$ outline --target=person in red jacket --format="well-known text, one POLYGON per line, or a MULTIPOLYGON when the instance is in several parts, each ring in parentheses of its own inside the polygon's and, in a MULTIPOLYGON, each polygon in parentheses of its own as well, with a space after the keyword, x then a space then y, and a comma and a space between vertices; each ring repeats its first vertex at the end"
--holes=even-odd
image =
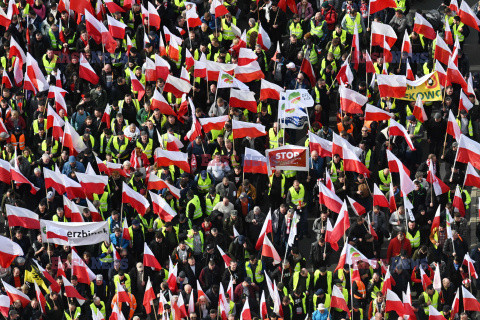
POLYGON ((148 167, 150 163, 147 156, 141 149, 138 145, 137 145, 132 153, 130 160, 131 166, 136 170, 148 167))
POLYGON ((405 234, 403 228, 402 230, 398 232, 395 238, 392 238, 389 244, 387 251, 387 261, 391 261, 391 258, 398 256, 402 251, 406 252, 407 257, 411 257, 411 250, 412 252, 411 244, 409 240, 405 238, 405 234))

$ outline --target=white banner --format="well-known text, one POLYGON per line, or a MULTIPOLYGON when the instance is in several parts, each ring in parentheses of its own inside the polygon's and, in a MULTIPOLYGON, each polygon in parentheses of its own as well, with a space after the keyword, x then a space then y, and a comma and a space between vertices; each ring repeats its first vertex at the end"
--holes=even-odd
POLYGON ((73 246, 90 245, 99 243, 109 239, 108 223, 107 221, 97 222, 56 222, 40 219, 40 226, 42 241, 46 243, 53 243, 61 245, 67 244, 63 237, 68 237, 68 245, 73 246), (49 233, 47 238, 47 232, 49 233))
POLYGON ((297 89, 295 90, 286 90, 285 95, 289 103, 289 107, 302 108, 306 108, 314 106, 315 102, 313 98, 308 91, 309 90, 303 89, 297 89))

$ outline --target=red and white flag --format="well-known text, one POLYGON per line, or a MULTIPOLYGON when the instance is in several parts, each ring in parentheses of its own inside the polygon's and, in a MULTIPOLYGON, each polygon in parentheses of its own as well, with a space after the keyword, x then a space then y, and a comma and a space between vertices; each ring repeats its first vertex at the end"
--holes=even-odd
POLYGON ((239 66, 243 66, 247 65, 252 62, 257 60, 259 58, 258 57, 255 52, 251 49, 245 48, 240 48, 239 53, 238 60, 238 64, 239 66))
POLYGON ((45 185, 46 188, 53 188, 60 195, 65 193, 66 191, 64 183, 62 174, 58 173, 59 172, 52 171, 44 167, 43 170, 45 185))
POLYGON ((450 5, 447 7, 449 8, 453 11, 458 12, 459 10, 459 8, 457 0, 451 0, 450 5))
MULTIPOLYGON (((147 314, 149 314, 152 312, 152 308, 153 302, 156 298, 155 292, 154 291, 149 277, 146 285, 144 294, 143 305, 147 314)), ((193 296, 193 293, 190 295, 193 296)))
POLYGON ((461 215, 463 218, 465 215, 465 206, 464 201, 462 198, 462 193, 460 189, 459 185, 457 185, 455 191, 454 197, 452 202, 452 206, 453 206, 455 210, 453 211, 458 211, 461 215))
POLYGON ((17 184, 26 184, 30 186, 30 193, 35 194, 41 189, 37 187, 26 178, 19 170, 17 161, 15 161, 15 166, 10 168, 11 172, 11 179, 17 184))
POLYGON ((480 176, 475 169, 471 163, 467 163, 467 167, 465 175, 464 184, 464 186, 475 186, 479 188, 480 188, 480 176))
POLYGON ((217 18, 225 15, 230 12, 228 10, 223 3, 223 1, 219 0, 213 0, 210 7, 210 13, 215 15, 217 18))
MULTIPOLYGON (((445 16, 444 23, 444 29, 445 27, 444 33, 444 37, 445 43, 449 45, 454 45, 453 36, 450 25, 448 22, 448 18, 449 17, 445 16)), ((453 3, 453 0, 452 1, 453 3)))
POLYGON ((271 82, 261 79, 260 100, 261 101, 268 99, 280 100, 280 93, 285 91, 283 88, 271 82))
POLYGON ((383 109, 379 108, 367 103, 365 109, 365 121, 375 121, 379 122, 384 120, 388 120, 394 117, 394 114, 383 110, 383 109))
POLYGON ((332 157, 332 152, 333 144, 332 142, 322 138, 315 134, 309 131, 308 134, 310 152, 315 151, 313 150, 317 151, 320 157, 332 157))
MULTIPOLYGON (((235 78, 236 78, 240 81, 246 83, 251 82, 257 80, 264 79, 265 77, 257 61, 253 61, 247 65, 243 66, 238 65, 238 66, 234 68, 235 78)), ((210 76, 209 74, 208 79, 211 80, 210 76)))
POLYGON ((463 163, 467 163, 469 162, 476 168, 480 170, 480 144, 477 142, 469 138, 464 135, 461 135, 459 141, 458 149, 457 153, 456 160, 463 163))
POLYGON ((349 64, 349 59, 347 58, 341 66, 340 69, 337 74, 336 79, 338 83, 342 84, 352 84, 354 77, 349 64))
POLYGON ((383 48, 384 44, 384 39, 388 43, 389 47, 393 47, 397 39, 397 35, 393 28, 389 25, 374 21, 372 21, 371 28, 372 31, 371 36, 371 44, 374 46, 379 46, 383 48))
POLYGON ((319 203, 326 206, 326 207, 334 212, 339 213, 342 207, 343 203, 339 197, 322 183, 320 181, 319 184, 319 203))
POLYGON ((52 132, 52 136, 56 139, 58 139, 63 136, 64 133, 62 128, 65 124, 65 122, 53 109, 50 105, 48 105, 47 114, 47 130, 53 127, 52 132))
POLYGON ((473 106, 473 104, 468 98, 465 94, 463 90, 460 90, 459 111, 460 110, 464 110, 468 112, 470 111, 470 110, 473 106))
POLYGON ((385 37, 384 41, 383 50, 383 56, 384 68, 386 65, 386 63, 391 63, 393 60, 393 55, 391 51, 391 48, 387 42, 385 37))
POLYGON ((156 8, 155 7, 149 0, 148 2, 148 7, 147 5, 148 15, 148 25, 151 26, 155 27, 158 31, 160 29, 161 21, 161 19, 156 8))
POLYGON ((426 38, 432 40, 436 39, 436 34, 434 29, 430 23, 423 16, 417 12, 415 14, 413 31, 420 35, 422 35, 426 38))
POLYGON ((369 178, 370 172, 366 166, 362 163, 358 157, 352 150, 348 149, 344 149, 343 151, 344 169, 345 171, 356 172, 356 173, 365 175, 369 178))
POLYGON ((79 75, 79 77, 95 85, 99 82, 99 77, 86 59, 83 54, 80 54, 79 75))
POLYGON ((406 64, 406 79, 410 81, 414 81, 415 79, 415 77, 411 68, 410 64, 407 59, 406 64))
POLYGON ((156 76, 157 78, 161 78, 164 80, 166 80, 170 72, 170 64, 160 56, 157 54, 155 54, 155 60, 156 76))
POLYGON ((458 142, 461 136, 461 131, 456 119, 451 110, 449 110, 449 115, 447 125, 447 133, 449 134, 458 142))
POLYGON ((256 101, 254 92, 250 91, 247 91, 239 90, 231 88, 230 91, 230 98, 229 103, 231 107, 236 108, 246 109, 253 113, 257 113, 257 103, 256 101))
POLYGON ((167 77, 164 88, 165 93, 166 92, 171 92, 177 98, 181 98, 183 94, 188 94, 192 88, 192 85, 188 82, 182 79, 178 78, 175 77, 169 74, 167 77))
POLYGON ((71 124, 67 121, 68 122, 65 122, 64 130, 64 134, 63 145, 68 148, 69 148, 72 155, 76 155, 87 149, 87 147, 80 136, 75 130, 71 124))
POLYGON ((21 291, 17 289, 13 286, 7 283, 2 279, 2 283, 5 290, 7 294, 10 299, 12 306, 14 302, 18 300, 20 301, 23 308, 25 308, 31 301, 31 299, 25 294, 21 291))
POLYGON ((431 161, 429 165, 429 170, 427 173, 427 182, 431 183, 433 185, 434 191, 436 196, 438 196, 445 193, 449 191, 450 189, 443 181, 437 178, 433 168, 433 165, 431 161))
POLYGON ((347 197, 347 198, 352 208, 358 217, 366 213, 366 209, 359 203, 353 199, 348 196, 347 197))
MULTIPOLYGON (((199 76, 195 71, 195 77, 202 77, 201 75, 204 71, 200 69, 203 68, 204 63, 206 70, 206 76, 209 81, 218 81, 219 76, 222 71, 231 75, 233 75, 237 65, 233 64, 229 64, 216 62, 207 60, 203 60, 203 54, 199 60, 199 76)), ((238 68, 251 67, 254 62, 253 61, 250 65, 244 66, 238 68)), ((261 70, 258 64, 257 62, 258 70, 261 70)), ((249 69, 247 71, 251 71, 254 69, 249 69)), ((195 64, 195 68, 197 68, 197 64, 195 64)), ((238 80, 243 81, 239 77, 238 80)), ((240 69, 241 71, 245 69, 240 69)))
POLYGON ((397 8, 396 2, 393 0, 372 0, 370 1, 369 10, 369 14, 371 15, 387 8, 397 8))
POLYGON ((422 123, 426 121, 427 121, 427 116, 423 106, 423 103, 420 95, 417 95, 417 99, 412 113, 418 121, 422 123))
POLYGON ((448 65, 448 62, 452 54, 451 50, 450 49, 443 39, 437 34, 436 41, 435 51, 434 55, 434 59, 435 59, 441 62, 446 65, 448 65))
POLYGON ((86 13, 85 11, 85 20, 86 28, 88 35, 92 37, 94 41, 98 44, 102 43, 102 27, 103 23, 98 20, 93 14, 87 11, 86 13))
POLYGON ((350 226, 350 222, 349 218, 347 205, 345 201, 343 201, 343 203, 332 231, 330 237, 329 236, 330 241, 328 242, 333 243, 337 243, 346 233, 346 232, 350 226))
POLYGON ((229 119, 228 115, 224 115, 226 116, 213 117, 205 118, 200 118, 198 119, 202 127, 204 132, 207 133, 213 130, 220 130, 224 128, 225 124, 228 120, 229 119))
POLYGON ((392 290, 392 287, 396 285, 396 283, 391 274, 389 268, 387 268, 387 270, 384 278, 385 278, 382 288, 381 292, 385 295, 387 292, 387 290, 392 290))
POLYGON ((44 76, 39 66, 37 61, 33 58, 29 52, 27 52, 26 63, 26 74, 36 91, 41 92, 49 89, 49 85, 44 76))
POLYGON ((10 37, 10 48, 8 58, 10 59, 14 57, 17 57, 19 60, 19 64, 22 65, 27 61, 27 56, 26 56, 24 51, 21 46, 17 43, 14 37, 10 37))
POLYGON ((143 261, 143 265, 147 267, 151 267, 153 269, 157 271, 160 271, 162 268, 160 264, 149 247, 148 246, 146 242, 145 241, 144 246, 143 261))
POLYGON ((273 264, 276 265, 281 263, 282 259, 276 250, 274 246, 268 238, 269 237, 264 237, 263 241, 263 245, 261 255, 267 257, 269 257, 273 259, 273 264))
POLYGON ((28 229, 40 229, 40 224, 39 219, 39 215, 25 208, 19 207, 14 206, 6 204, 5 207, 7 215, 8 223, 9 227, 22 227, 28 229))
POLYGON ((434 306, 430 305, 429 306, 429 320, 446 320, 446 319, 434 306))
POLYGON ((432 284, 432 280, 430 278, 425 272, 421 266, 419 266, 420 274, 421 281, 422 283, 423 290, 426 291, 428 286, 429 286, 432 284))
POLYGON ((267 134, 265 130, 265 126, 261 125, 261 124, 232 120, 232 131, 233 137, 234 139, 248 137, 254 138, 257 137, 264 136, 267 134))
POLYGON ((269 36, 268 34, 263 28, 261 24, 259 24, 258 35, 257 40, 257 44, 259 44, 262 48, 262 49, 266 51, 270 49, 271 45, 271 41, 269 36))
MULTIPOLYGON (((480 303, 476 297, 469 291, 463 286, 462 287, 463 304, 465 312, 466 311, 475 311, 480 312, 480 303)), ((463 5, 464 1, 462 1, 463 5)))
POLYGON ((365 55, 366 71, 367 73, 371 73, 375 74, 375 68, 372 60, 368 52, 369 51, 365 51, 364 57, 365 55))
POLYGON ((76 275, 78 279, 78 282, 83 283, 89 285, 95 280, 96 276, 80 257, 75 250, 71 250, 72 258, 72 275, 76 275))
POLYGON ((467 252, 464 257, 464 259, 463 264, 467 264, 469 275, 470 273, 471 278, 476 279, 478 279, 478 275, 475 269, 474 261, 473 260, 470 256, 468 252, 467 252))
POLYGON ((458 68, 451 59, 449 59, 448 63, 447 74, 446 72, 447 78, 447 84, 449 83, 453 83, 460 84, 462 88, 464 91, 468 91, 468 85, 466 81, 463 76, 458 69, 458 68))
POLYGON ((262 227, 259 237, 255 246, 255 250, 259 250, 263 244, 264 238, 265 237, 267 233, 271 233, 273 231, 272 226, 272 219, 271 212, 269 211, 262 227))
POLYGON ((87 174, 76 172, 76 176, 86 195, 91 199, 94 193, 97 194, 102 194, 106 185, 108 184, 108 178, 107 176, 87 174))
POLYGON ((131 82, 132 90, 134 93, 137 93, 137 99, 140 100, 142 99, 145 93, 145 89, 144 85, 140 82, 132 71, 133 70, 129 70, 130 72, 130 78, 131 82))
POLYGON ((117 301, 117 303, 124 303, 122 302, 129 303, 130 305, 131 301, 130 296, 129 297, 128 293, 120 282, 116 282, 117 301))
POLYGON ((14 76, 15 85, 18 86, 20 86, 23 81, 23 73, 22 68, 20 64, 20 59, 15 59, 13 72, 14 76))
POLYGON ((223 251, 221 247, 217 245, 217 248, 221 256, 224 261, 225 265, 225 266, 227 269, 232 259, 223 251))
POLYGON ((461 18, 461 22, 468 26, 480 31, 479 24, 480 26, 480 20, 477 16, 472 10, 466 1, 462 1, 458 11, 458 16, 461 18))
POLYGON ((414 309, 413 310, 411 295, 410 285, 408 282, 406 292, 403 292, 403 301, 405 313, 405 315, 408 315, 410 320, 416 320, 417 318, 414 309))
POLYGON ((452 304, 451 310, 451 314, 452 318, 457 314, 459 313, 460 307, 460 297, 459 299, 460 288, 457 288, 456 294, 454 300, 452 304))
POLYGON ((412 151, 416 150, 412 141, 406 129, 400 124, 394 120, 390 118, 389 129, 388 131, 390 136, 403 136, 405 139, 409 147, 412 151))
POLYGON ((84 194, 83 188, 79 183, 74 180, 69 178, 67 175, 63 174, 62 177, 65 188, 66 194, 69 199, 84 198, 86 197, 85 192, 84 194))
POLYGON ((188 161, 188 154, 182 152, 176 151, 170 151, 164 150, 157 148, 154 155, 155 161, 159 167, 174 165, 177 166, 181 169, 188 173, 190 172, 190 167, 188 161))
POLYGON ((9 89, 13 87, 13 84, 8 75, 6 71, 6 69, 3 70, 2 79, 2 83, 1 81, 2 86, 9 89))
POLYGON ((147 187, 148 190, 153 190, 151 189, 157 190, 161 190, 167 188, 169 191, 175 198, 180 199, 180 189, 159 178, 156 174, 150 174, 149 179, 147 187))
POLYGON ((0 236, 0 267, 4 268, 8 268, 16 257, 19 256, 24 256, 24 253, 21 247, 15 242, 6 237, 0 236))
POLYGON ((387 290, 386 299, 386 303, 385 312, 395 311, 398 315, 402 317, 405 315, 405 311, 403 303, 400 299, 397 294, 390 290, 387 290))
MULTIPOLYGON (((8 319, 9 317, 9 312, 11 304, 10 299, 7 295, 0 295, 0 313, 5 317, 3 318, 8 319)), ((44 306, 42 310, 42 313, 46 312, 44 306)), ((2 24, 0 20, 0 25, 2 25, 2 24)))
POLYGON ((363 113, 362 107, 368 102, 368 98, 361 94, 355 91, 342 86, 340 86, 340 105, 342 109, 347 113, 358 114, 363 113))
POLYGON ((259 152, 253 149, 251 149, 247 147, 248 148, 245 148, 244 158, 244 162, 243 171, 247 173, 253 173, 268 174, 267 164, 267 160, 265 156, 264 156, 259 152))
MULTIPOLYGON (((42 313, 46 313, 46 300, 44 296, 37 283, 38 282, 34 282, 36 297, 36 298, 39 303, 40 309, 42 313)), ((1 304, 1 298, 0 300, 0 311, 2 307, 1 304)), ((6 296, 2 296, 0 297, 4 297, 6 296)))
POLYGON ((188 101, 191 111, 191 117, 192 117, 191 121, 192 121, 190 130, 187 132, 184 138, 186 141, 187 139, 191 142, 197 137, 202 135, 201 129, 201 125, 196 116, 196 109, 190 97, 188 97, 188 101))
POLYGON ((332 288, 332 292, 330 306, 332 308, 338 308, 348 313, 349 317, 350 315, 350 311, 347 305, 345 298, 339 288, 335 285, 333 285, 332 288))
POLYGON ((374 183, 373 201, 373 205, 375 206, 378 205, 378 206, 387 208, 389 207, 389 203, 382 191, 380 190, 378 186, 374 183))
POLYGON ((5 182, 3 183, 10 184, 11 182, 11 168, 10 163, 2 159, 0 159, 0 181, 5 182))
POLYGON ((250 309, 249 305, 249 301, 247 298, 246 301, 243 307, 240 315, 240 319, 243 320, 251 320, 252 318, 250 309))
POLYGON ((405 30, 404 38, 403 39, 401 51, 402 53, 406 52, 410 58, 411 56, 412 58, 412 46, 407 30, 405 30))
POLYGON ((156 89, 154 89, 154 93, 151 102, 151 106, 152 110, 159 109, 162 114, 176 116, 176 115, 169 103, 166 100, 160 92, 156 89))
POLYGON ((402 98, 404 97, 406 92, 407 86, 406 81, 406 77, 402 75, 391 75, 377 74, 377 82, 381 97, 402 98))
POLYGON ((144 216, 146 212, 150 205, 147 199, 139 193, 135 191, 124 182, 122 184, 122 203, 127 203, 131 205, 140 215, 144 216))
POLYGON ((175 210, 173 210, 163 197, 150 191, 149 192, 150 196, 152 200, 152 204, 154 212, 155 213, 160 217, 160 219, 166 222, 170 222, 177 214, 175 210))
MULTIPOLYGON (((125 11, 124 9, 111 0, 104 0, 104 2, 108 10, 111 14, 118 12, 124 13, 125 11)), ((108 18, 108 15, 107 16, 108 18)))

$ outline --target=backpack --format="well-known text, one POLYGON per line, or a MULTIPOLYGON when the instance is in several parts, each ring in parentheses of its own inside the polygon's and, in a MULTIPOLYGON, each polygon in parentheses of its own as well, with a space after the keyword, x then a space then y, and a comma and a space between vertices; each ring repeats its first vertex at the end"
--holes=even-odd
POLYGON ((328 28, 330 31, 334 30, 338 15, 333 6, 331 6, 327 9, 322 9, 322 13, 324 17, 327 24, 328 28))

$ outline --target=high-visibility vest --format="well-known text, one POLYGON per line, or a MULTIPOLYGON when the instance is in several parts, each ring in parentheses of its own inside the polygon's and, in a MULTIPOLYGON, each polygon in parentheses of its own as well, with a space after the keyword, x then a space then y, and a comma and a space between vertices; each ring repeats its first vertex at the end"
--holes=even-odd
POLYGON ((388 192, 390 188, 389 186, 391 182, 391 174, 388 174, 388 175, 386 178, 383 170, 380 170, 378 174, 379 176, 379 178, 382 183, 379 187, 381 191, 386 192, 387 190, 388 192))
POLYGON ((54 55, 50 62, 47 58, 47 54, 44 54, 42 58, 42 60, 45 70, 47 74, 50 74, 56 66, 56 64, 58 57, 57 55, 54 55))
POLYGON ((220 202, 220 195, 218 194, 217 193, 212 203, 212 201, 208 194, 205 199, 206 211, 206 215, 208 216, 212 213, 214 206, 220 202))
MULTIPOLYGON (((138 99, 132 99, 132 102, 135 107, 136 111, 138 112, 140 109, 140 105, 138 99)), ((123 106, 125 102, 126 101, 123 100, 119 101, 118 106, 119 106, 119 110, 122 110, 123 108, 123 106)))
POLYGON ((341 58, 341 53, 342 55, 341 49, 339 45, 334 47, 331 43, 328 49, 327 53, 329 53, 331 52, 334 56, 335 59, 338 60, 341 58))
POLYGON ((346 31, 342 29, 340 35, 337 34, 337 32, 333 32, 333 34, 332 38, 334 39, 338 37, 340 38, 340 42, 343 44, 347 43, 346 42, 346 37, 347 33, 346 31))
POLYGON ((318 60, 318 56, 317 51, 314 44, 313 46, 312 44, 312 49, 311 47, 308 57, 306 54, 309 49, 308 49, 306 45, 305 44, 302 48, 302 50, 304 53, 305 58, 307 58, 310 62, 313 65, 317 64, 318 60))
POLYGON ((348 33, 353 35, 354 33, 354 29, 356 24, 358 33, 360 33, 363 31, 361 23, 361 14, 358 12, 357 12, 354 20, 353 21, 350 15, 351 14, 347 14, 345 18, 346 20, 346 28, 348 33))
POLYGON ((21 134, 17 141, 16 135, 12 134, 10 139, 13 147, 17 147, 21 150, 25 149, 25 138, 24 134, 21 134))
POLYGON ((118 136, 115 136, 113 139, 113 145, 116 150, 120 153, 124 152, 127 148, 129 142, 128 139, 124 139, 123 144, 121 145, 119 145, 119 140, 118 136))
POLYGON ((293 186, 289 188, 290 195, 291 193, 292 203, 293 203, 297 206, 301 204, 302 207, 305 206, 305 190, 303 184, 301 184, 300 183, 298 193, 293 186))
POLYGON ((106 135, 103 132, 100 136, 100 148, 99 152, 102 154, 103 153, 110 154, 111 152, 111 148, 110 148, 112 140, 113 140, 113 136, 110 136, 106 142, 106 146, 104 147, 106 135))
POLYGON ((406 238, 410 241, 412 249, 415 249, 419 247, 420 243, 420 233, 418 229, 414 235, 413 235, 409 232, 411 231, 407 231, 406 236, 406 238))
POLYGON ((297 23, 293 22, 289 25, 290 35, 294 35, 297 39, 301 39, 301 38, 303 35, 303 30, 300 22, 297 23))
MULTIPOLYGON (((464 200, 465 209, 467 210, 469 209, 469 205, 471 202, 471 198, 467 190, 463 189, 462 191, 461 189, 461 194, 463 193, 465 196, 465 202, 464 200)), ((456 191, 449 190, 448 193, 448 202, 451 203, 453 202, 453 199, 451 197, 455 192, 456 191)))
POLYGON ((204 181, 202 178, 200 173, 198 176, 197 185, 200 192, 204 193, 208 192, 208 191, 212 184, 212 181, 209 174, 207 174, 207 177, 204 181))
MULTIPOLYGON (((300 271, 295 271, 293 275, 293 291, 295 291, 297 287, 299 279, 300 273, 300 271)), ((311 277, 309 272, 306 281, 306 290, 308 290, 310 285, 310 279, 311 277)))
POLYGON ((463 42, 465 38, 464 39, 464 35, 460 32, 459 33, 458 29, 463 28, 464 28, 464 23, 462 22, 461 21, 458 25, 456 24, 453 25, 453 32, 456 37, 457 37, 459 42, 463 42))
POLYGON ((380 286, 373 285, 373 281, 372 278, 369 282, 369 284, 372 284, 372 288, 371 297, 372 299, 376 299, 376 294, 383 289, 383 280, 381 280, 381 282, 380 286))
MULTIPOLYGON (((336 182, 338 179, 338 175, 337 168, 333 160, 332 159, 331 170, 331 178, 332 182, 336 182)), ((340 163, 340 168, 339 170, 343 172, 344 171, 344 167, 343 160, 342 160, 338 163, 340 163)))
POLYGON ((57 222, 68 222, 67 218, 64 215, 61 219, 56 213, 52 218, 52 221, 57 222))
POLYGON ((365 158, 365 165, 368 169, 369 168, 371 159, 371 152, 372 154, 371 150, 368 150, 366 155, 365 158))
POLYGON ((311 20, 310 27, 310 33, 315 36, 316 36, 320 39, 323 38, 324 33, 324 29, 323 29, 325 24, 325 20, 321 21, 321 23, 317 26, 315 26, 315 24, 313 20, 311 20))
POLYGON ((97 313, 97 310, 100 310, 100 312, 106 320, 106 312, 105 303, 102 301, 100 301, 100 306, 98 307, 93 303, 90 304, 90 308, 96 316, 97 313))
MULTIPOLYGON (((58 50, 62 49, 62 44, 60 42, 56 37, 51 29, 48 30, 48 35, 53 49, 57 49, 58 50)), ((59 32, 61 31, 60 29, 59 32)))
MULTIPOLYGON (((321 63, 321 73, 324 73, 327 65, 327 61, 329 61, 325 58, 324 58, 321 63)), ((332 66, 332 72, 336 72, 337 71, 337 67, 336 62, 337 61, 333 60, 328 64, 332 66)), ((316 100, 315 98, 317 104, 320 103, 320 96, 318 93, 318 89, 315 85, 316 98, 316 100)))
MULTIPOLYGON (((330 307, 331 299, 331 295, 327 293, 325 293, 325 299, 323 303, 326 309, 327 309, 330 307)), ((317 304, 318 296, 316 295, 314 295, 312 299, 312 311, 313 313, 316 309, 317 311, 318 302, 317 304)))
POLYGON ((366 296, 366 289, 364 283, 360 280, 355 280, 355 282, 357 285, 358 292, 362 295, 360 296, 359 296, 355 294, 354 297, 357 299, 364 299, 366 296))
POLYGON ((140 138, 138 141, 137 139, 136 146, 139 147, 142 151, 142 152, 146 154, 146 155, 149 160, 152 156, 153 150, 153 139, 150 138, 149 137, 148 142, 144 148, 143 144, 140 142, 140 138))
MULTIPOLYGON (((421 125, 422 125, 420 121, 417 121, 415 125, 414 133, 412 134, 417 135, 420 131, 421 125)), ((420 141, 421 143, 421 138, 418 138, 414 140, 419 143, 420 141)), ((405 127, 408 129, 408 126, 405 127)))
MULTIPOLYGON (((235 35, 234 33, 231 24, 229 27, 226 23, 225 18, 221 20, 221 25, 223 30, 222 34, 224 39, 227 40, 231 40, 235 39, 235 35)), ((235 25, 236 23, 236 18, 234 17, 232 17, 232 19, 230 23, 235 25)))
MULTIPOLYGON (((469 136, 473 136, 473 128, 471 120, 469 120, 468 123, 468 132, 469 136)), ((457 118, 456 120, 458 125, 460 129, 462 128, 461 121, 461 119, 457 118)), ((13 139, 13 134, 12 137, 13 139)))
POLYGON ((109 193, 110 192, 106 191, 99 197, 99 195, 94 193, 93 196, 94 200, 98 200, 100 203, 100 207, 99 207, 102 212, 106 212, 108 209, 108 199, 109 193))
POLYGON ((65 319, 68 320, 78 319, 80 317, 81 313, 81 308, 79 307, 77 307, 71 317, 68 309, 65 311, 64 312, 65 319))
POLYGON ((255 25, 255 26, 249 29, 246 34, 247 40, 247 44, 250 43, 250 36, 252 32, 256 32, 258 35, 259 26, 257 22, 255 25))
POLYGON ((202 218, 203 214, 199 197, 196 195, 194 195, 193 199, 190 200, 187 204, 187 213, 186 211, 187 217, 190 217, 191 213, 190 211, 189 213, 190 208, 190 204, 192 204, 195 206, 195 210, 193 214, 193 220, 194 220, 202 218))
MULTIPOLYGON (((131 280, 129 275, 125 273, 124 276, 125 277, 124 281, 126 288, 127 291, 130 292, 131 292, 131 280)), ((117 288, 118 288, 117 283, 119 286, 120 282, 119 276, 118 274, 114 276, 115 292, 118 293, 117 288)))
MULTIPOLYGON (((193 251, 194 247, 194 241, 193 237, 191 238, 190 239, 187 235, 187 239, 186 237, 185 242, 193 251)), ((204 236, 202 231, 198 231, 198 233, 200 237, 202 245, 201 247, 201 251, 203 252, 204 236)), ((188 235, 193 235, 193 230, 191 229, 192 230, 188 230, 188 235)))
MULTIPOLYGON (((102 255, 103 253, 107 253, 102 259, 101 257, 100 260, 103 263, 109 263, 114 262, 113 256, 114 252, 113 252, 109 254, 106 252, 108 252, 109 248, 111 248, 111 246, 106 246, 105 243, 102 243, 101 248, 102 255)), ((93 297, 94 289, 94 282, 91 282, 90 286, 91 286, 92 295, 93 297)))
MULTIPOLYGON (((431 301, 430 302, 432 303, 430 305, 437 309, 438 309, 439 295, 437 291, 434 291, 434 293, 432 297, 429 296, 427 292, 422 292, 425 302, 431 301)), ((426 306, 424 309, 425 314, 428 315, 429 315, 429 306, 426 306)))
POLYGON ((284 137, 284 133, 283 129, 279 130, 278 130, 276 134, 275 133, 273 128, 270 128, 269 131, 269 143, 270 149, 278 148, 279 146, 279 140, 284 137))
POLYGON ((397 8, 398 9, 402 10, 404 13, 406 9, 406 1, 404 0, 395 0, 395 1, 397 8))
MULTIPOLYGON (((333 275, 332 271, 326 271, 328 293, 331 294, 332 289, 332 285, 333 275)), ((320 270, 317 269, 314 273, 314 286, 316 286, 316 284, 321 275, 320 270)))
MULTIPOLYGON (((134 241, 133 234, 133 226, 130 226, 128 229, 129 235, 130 233, 130 238, 132 239, 131 241, 132 245, 134 241)), ((144 230, 145 230, 142 224, 138 227, 140 227, 143 234, 144 237, 144 230)), ((152 227, 153 225, 153 220, 152 222, 152 227)))
POLYGON ((262 261, 260 260, 259 260, 255 269, 255 272, 252 271, 250 262, 248 260, 245 264, 246 273, 248 277, 253 280, 258 284, 260 284, 264 281, 265 277, 263 271, 262 261))
MULTIPOLYGON (((286 179, 284 174, 281 174, 281 196, 283 196, 285 192, 285 185, 286 179)), ((272 184, 273 180, 273 175, 271 175, 270 174, 269 179, 270 184, 272 184)), ((271 187, 269 190, 269 194, 270 196, 271 187)))
MULTIPOLYGON (((300 312, 304 314, 307 313, 306 302, 306 296, 303 292, 302 294, 301 301, 302 305, 301 303, 302 312, 300 312)), ((295 300, 292 295, 289 295, 290 300, 294 305, 295 307, 295 300)), ((296 314, 301 313, 296 309, 300 307, 296 307, 295 310, 292 311, 296 314)))

